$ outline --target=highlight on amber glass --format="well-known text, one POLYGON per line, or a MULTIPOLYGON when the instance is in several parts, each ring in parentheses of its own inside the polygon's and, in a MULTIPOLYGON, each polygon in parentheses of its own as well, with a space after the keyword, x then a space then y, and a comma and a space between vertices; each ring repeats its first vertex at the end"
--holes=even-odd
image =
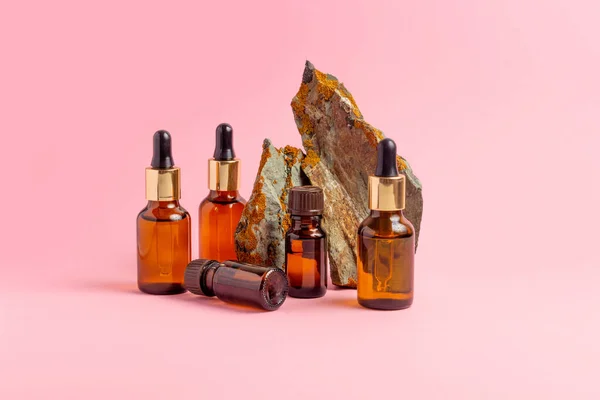
POLYGON ((186 269, 184 287, 192 293, 210 297, 215 296, 221 300, 226 302, 259 308, 269 311, 277 310, 284 302, 288 293, 288 281, 284 272, 275 267, 265 267, 231 260, 221 263, 215 260, 199 259, 190 262, 186 269))
POLYGON ((166 131, 157 131, 154 136, 154 153, 150 167, 146 171, 146 193, 147 205, 138 215, 136 223, 137 229, 137 253, 138 287, 142 292, 159 295, 166 294, 176 294, 185 292, 183 285, 183 280, 185 269, 191 258, 191 225, 189 213, 179 204, 180 192, 180 171, 174 164, 171 147, 171 135, 166 131))
POLYGON ((213 158, 209 160, 208 182, 210 191, 208 195, 201 203, 199 207, 199 250, 201 258, 223 261, 236 258, 234 235, 246 202, 239 193, 239 186, 241 169, 240 162, 235 156, 233 145, 233 128, 227 124, 220 124, 216 130, 216 140, 213 158))
POLYGON ((324 204, 323 192, 320 187, 312 186, 293 187, 289 193, 288 206, 292 222, 285 239, 286 256, 285 267, 290 286, 289 295, 293 297, 308 298, 315 298, 324 296, 327 290, 328 261, 327 254, 327 237, 321 226, 321 222, 324 204))
POLYGON ((369 178, 369 202, 370 214, 359 227, 357 241, 357 270, 358 281, 357 294, 359 304, 369 308, 392 310, 402 309, 410 307, 413 301, 415 236, 413 226, 405 217, 402 210, 405 203, 405 184, 404 177, 398 173, 396 157, 396 144, 390 139, 383 139, 378 145, 378 162, 375 175, 369 178))

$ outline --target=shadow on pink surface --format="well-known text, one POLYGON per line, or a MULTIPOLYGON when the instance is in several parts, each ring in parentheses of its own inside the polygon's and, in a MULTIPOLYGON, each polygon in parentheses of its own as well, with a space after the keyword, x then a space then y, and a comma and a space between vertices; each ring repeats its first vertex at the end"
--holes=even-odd
POLYGON ((82 289, 88 291, 96 291, 100 292, 128 294, 142 297, 162 299, 166 302, 177 303, 202 307, 210 307, 238 313, 261 313, 269 311, 257 309, 252 307, 224 302, 215 297, 209 297, 194 295, 189 292, 177 295, 150 295, 140 292, 135 283, 120 281, 94 282, 84 282, 80 284, 70 285, 70 289, 82 289))
MULTIPOLYGON (((86 281, 67 285, 68 289, 77 291, 81 290, 95 292, 132 295, 140 298, 157 299, 167 302, 202 308, 205 307, 237 313, 268 313, 270 312, 247 306, 229 303, 223 301, 215 297, 200 296, 189 293, 162 296, 150 295, 140 292, 135 283, 123 281, 86 281)), ((341 310, 346 310, 350 309, 375 312, 383 310, 369 310, 359 305, 356 299, 356 289, 341 288, 333 286, 324 297, 316 299, 298 299, 288 296, 285 302, 280 309, 292 313, 296 310, 306 311, 315 308, 321 309, 326 308, 341 310)))

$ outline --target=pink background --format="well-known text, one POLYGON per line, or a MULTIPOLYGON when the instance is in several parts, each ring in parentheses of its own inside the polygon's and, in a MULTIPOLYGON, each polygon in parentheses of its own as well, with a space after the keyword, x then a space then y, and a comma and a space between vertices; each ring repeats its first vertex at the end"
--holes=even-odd
POLYGON ((0 267, 0 399, 200 398, 365 399, 387 398, 488 399, 600 399, 599 203, 600 141, 600 5, 599 1, 533 0, 310 1, 116 2, 55 1, 49 2, 4 2, 0 7, 0 159, 2 163, 0 267), (164 298, 136 293, 134 217, 144 205, 144 168, 150 163, 152 132, 167 128, 174 136, 175 160, 183 170, 183 205, 193 214, 196 245, 197 206, 206 193, 206 161, 212 154, 214 127, 225 120, 235 127, 237 155, 243 159, 243 195, 248 197, 257 170, 262 139, 269 136, 277 146, 300 144, 289 103, 299 87, 305 58, 341 79, 354 95, 367 120, 393 138, 423 183, 425 209, 417 261, 415 306, 404 312, 379 312, 358 308, 353 290, 333 290, 317 301, 290 299, 275 313, 244 312, 215 300, 186 295, 164 298))

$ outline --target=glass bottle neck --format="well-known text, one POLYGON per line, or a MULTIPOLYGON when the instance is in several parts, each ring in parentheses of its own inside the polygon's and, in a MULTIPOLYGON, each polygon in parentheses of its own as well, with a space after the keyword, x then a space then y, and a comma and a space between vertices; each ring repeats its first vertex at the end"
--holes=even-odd
POLYGON ((200 282, 202 286, 202 291, 208 296, 215 296, 213 281, 214 281, 215 272, 224 264, 215 262, 208 266, 206 271, 202 275, 202 281, 200 282))
POLYGON ((320 225, 322 217, 320 215, 314 216, 305 216, 291 215, 292 223, 292 228, 296 230, 305 229, 311 229, 318 228, 320 225))

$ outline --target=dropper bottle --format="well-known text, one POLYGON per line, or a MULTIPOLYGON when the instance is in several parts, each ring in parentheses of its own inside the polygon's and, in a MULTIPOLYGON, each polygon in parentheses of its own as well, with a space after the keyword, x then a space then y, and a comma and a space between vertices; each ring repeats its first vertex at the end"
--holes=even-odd
POLYGON ((199 250, 200 258, 221 261, 236 259, 234 235, 246 202, 239 193, 241 170, 241 161, 236 158, 233 143, 233 129, 229 124, 223 123, 216 128, 216 140, 213 158, 208 161, 208 172, 209 194, 199 205, 199 250))
POLYGON ((185 289, 183 285, 185 269, 191 258, 191 225, 189 213, 180 205, 179 200, 181 196, 180 181, 180 169, 175 166, 172 154, 171 136, 168 131, 160 130, 155 133, 153 139, 153 155, 150 168, 146 168, 146 194, 147 206, 137 215, 137 251, 138 287, 142 292, 159 295, 184 293, 185 289))
POLYGON ((396 310, 410 307, 413 301, 413 285, 415 238, 413 225, 402 215, 405 204, 405 176, 398 173, 396 147, 393 140, 386 138, 379 142, 377 149, 378 160, 375 175, 368 178, 370 215, 359 226, 357 242, 358 301, 362 306, 375 309, 396 310))

